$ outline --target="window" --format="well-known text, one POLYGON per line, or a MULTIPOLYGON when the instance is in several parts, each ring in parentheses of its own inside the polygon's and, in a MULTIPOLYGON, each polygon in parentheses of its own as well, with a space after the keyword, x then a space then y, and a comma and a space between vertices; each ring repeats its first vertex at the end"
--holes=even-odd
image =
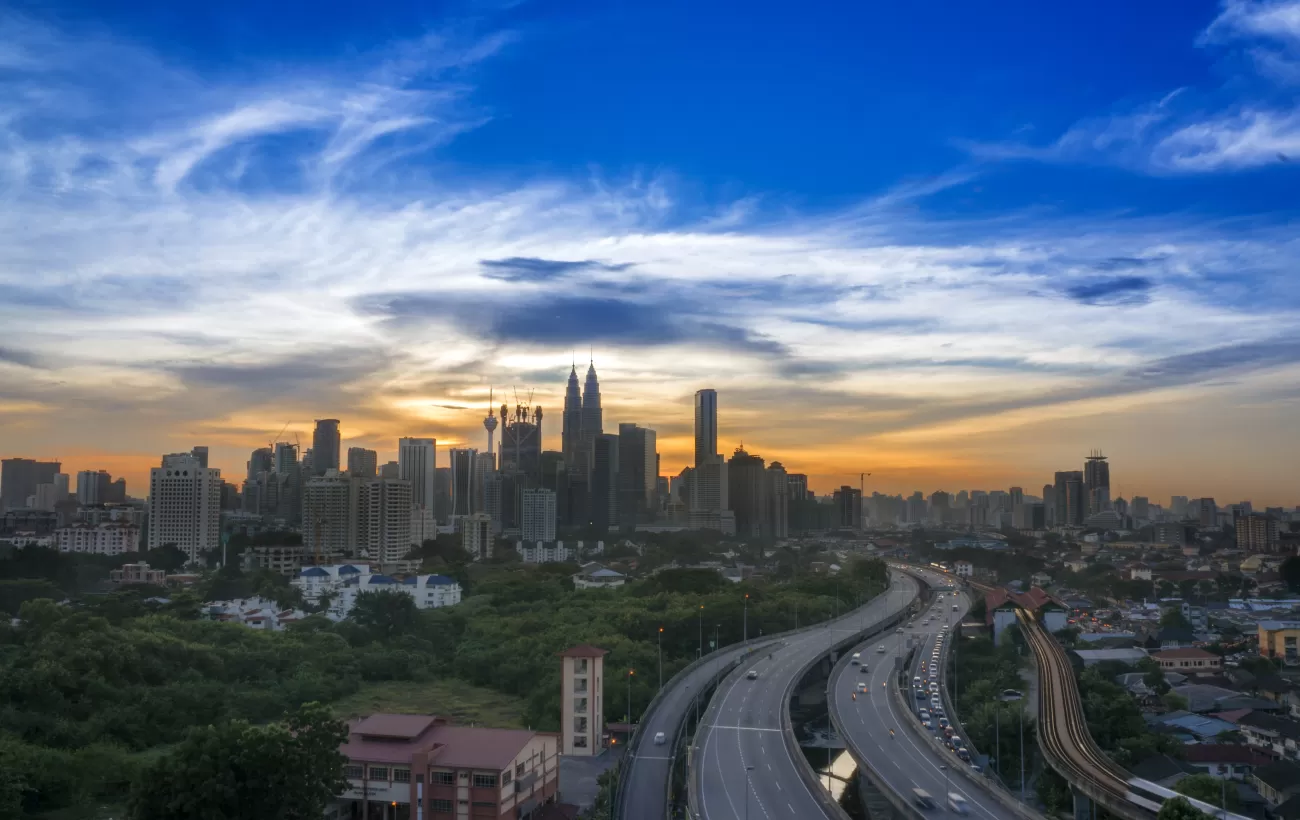
POLYGON ((493 788, 497 786, 498 782, 497 774, 474 774, 472 785, 477 788, 493 788))
POLYGON ((441 771, 434 771, 431 776, 431 783, 437 785, 455 785, 455 776, 453 772, 441 771))
POLYGON ((581 735, 574 737, 573 742, 574 748, 587 748, 587 735, 581 735))
POLYGON ((430 807, 432 811, 449 813, 453 811, 454 807, 452 801, 448 799, 432 799, 430 802, 430 807))
POLYGON ((515 769, 515 776, 520 777, 524 775, 525 771, 525 764, 522 762, 516 764, 515 769))
POLYGON ((501 777, 501 782, 504 787, 510 784, 512 777, 511 771, 508 769, 503 771, 501 777))
POLYGON ((394 768, 392 774, 392 778, 393 782, 402 783, 410 783, 410 769, 400 769, 394 768))
POLYGON ((588 699, 585 697, 574 698, 574 712, 585 713, 588 709, 588 699))
POLYGON ((374 780, 387 781, 389 778, 388 767, 375 767, 371 766, 369 772, 369 779, 374 780))
POLYGON ((574 659, 574 673, 583 675, 587 674, 588 668, 588 660, 584 658, 582 659, 574 659))
POLYGON ((363 779, 363 767, 360 765, 346 765, 344 768, 344 777, 348 779, 363 779))
POLYGON ((489 801, 474 801, 472 804, 473 807, 478 808, 494 808, 498 805, 496 803, 489 801))
POLYGON ((573 727, 574 732, 578 734, 586 734, 588 731, 588 718, 584 716, 579 716, 574 718, 573 727))
POLYGON ((586 694, 588 690, 588 680, 584 678, 582 679, 575 679, 574 684, 574 690, 575 694, 586 694))

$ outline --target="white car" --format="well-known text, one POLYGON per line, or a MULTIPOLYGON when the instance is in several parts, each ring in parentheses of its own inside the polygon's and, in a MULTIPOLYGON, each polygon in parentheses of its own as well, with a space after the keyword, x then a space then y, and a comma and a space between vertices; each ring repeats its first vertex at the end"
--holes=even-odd
POLYGON ((883 654, 887 651, 885 646, 883 645, 879 645, 877 649, 878 654, 883 654))
POLYGON ((867 684, 863 682, 859 682, 857 686, 857 692, 861 693, 865 693, 868 691, 867 684))
POLYGON ((918 715, 921 720, 930 720, 931 716, 929 712, 924 709, 919 709, 918 715))
POLYGON ((664 732, 657 732, 654 736, 654 745, 664 745, 666 741, 666 736, 664 732))

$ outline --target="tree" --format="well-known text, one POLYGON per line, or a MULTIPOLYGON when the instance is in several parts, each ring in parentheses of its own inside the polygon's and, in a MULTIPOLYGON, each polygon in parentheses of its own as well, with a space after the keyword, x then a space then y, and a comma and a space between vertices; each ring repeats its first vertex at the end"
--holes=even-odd
POLYGON ((385 640, 413 631, 418 618, 418 610, 412 597, 403 592, 392 590, 383 590, 375 592, 366 592, 359 594, 350 614, 351 619, 360 627, 368 631, 377 638, 385 640))
POLYGON ((1162 627, 1170 627, 1190 629, 1191 624, 1178 608, 1172 608, 1165 611, 1162 615, 1159 622, 1162 627))
POLYGON ((1171 690, 1163 671, 1156 660, 1148 656, 1137 661, 1136 668, 1143 673, 1143 683, 1150 689, 1161 696, 1171 690))
POLYGON ((1175 711, 1187 709, 1189 704, 1187 698, 1173 691, 1167 691, 1160 697, 1168 710, 1175 711))
POLYGON ((171 753, 162 757, 140 775, 132 788, 127 815, 134 820, 172 820, 193 817, 199 820, 254 820, 271 816, 288 820, 315 820, 321 816, 330 800, 349 786, 343 777, 344 757, 338 749, 348 736, 344 724, 332 718, 325 707, 314 702, 289 715, 284 723, 257 726, 241 721, 197 728, 171 753))
POLYGON ((1235 785, 1223 781, 1208 774, 1195 774, 1182 778, 1173 787, 1175 791, 1197 800, 1234 811, 1239 807, 1240 799, 1235 785))
POLYGON ((1185 797, 1175 797, 1166 800, 1161 807, 1156 820, 1211 820, 1208 815, 1198 810, 1185 797))
POLYGON ((1300 592, 1300 556, 1292 555, 1282 562, 1279 568, 1279 572, 1281 579, 1287 586, 1290 591, 1295 592, 1300 592))

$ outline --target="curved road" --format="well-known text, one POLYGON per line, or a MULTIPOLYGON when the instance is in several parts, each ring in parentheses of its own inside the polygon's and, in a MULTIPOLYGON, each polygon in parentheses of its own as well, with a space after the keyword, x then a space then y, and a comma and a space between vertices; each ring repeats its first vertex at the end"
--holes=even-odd
MULTIPOLYGON (((856 666, 844 666, 832 679, 830 708, 836 710, 844 739, 857 758, 863 762, 899 796, 911 803, 913 788, 923 789, 935 799, 935 811, 951 814, 945 794, 958 792, 969 802, 970 816, 982 820, 1005 820, 1015 815, 953 768, 965 765, 937 739, 942 736, 921 728, 915 710, 903 709, 887 687, 892 685, 896 658, 907 653, 905 644, 910 638, 920 644, 908 677, 919 676, 928 684, 928 676, 922 665, 927 664, 940 627, 957 623, 970 607, 965 594, 944 592, 929 610, 915 618, 912 627, 904 627, 904 633, 878 637, 855 649, 872 664, 870 674, 861 674, 856 666), (868 694, 858 694, 856 702, 852 697, 860 682, 867 683, 868 694), (886 654, 878 654, 876 647, 884 645, 886 654), (889 729, 895 729, 895 738, 890 738, 889 729), (960 607, 956 613, 951 610, 954 603, 960 607)), ((933 583, 947 582, 936 574, 921 573, 933 583)), ((913 697, 911 704, 923 703, 913 697)))
POLYGON ((829 624, 824 628, 793 636, 768 653, 757 653, 754 661, 741 667, 720 685, 705 720, 705 734, 693 765, 698 769, 700 789, 699 808, 704 820, 783 820, 787 818, 809 819, 825 817, 824 795, 815 795, 798 769, 807 763, 794 760, 782 732, 782 713, 789 707, 785 697, 794 676, 840 641, 907 608, 917 595, 917 583, 908 577, 893 572, 890 589, 850 615, 829 624), (746 673, 751 669, 758 671, 757 679, 749 680, 746 673))

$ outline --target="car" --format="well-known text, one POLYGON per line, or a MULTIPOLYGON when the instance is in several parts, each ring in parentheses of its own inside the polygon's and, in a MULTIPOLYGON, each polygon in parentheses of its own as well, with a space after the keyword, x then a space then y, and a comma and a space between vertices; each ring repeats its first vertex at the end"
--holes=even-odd
POLYGON ((861 664, 860 669, 863 674, 869 673, 869 666, 866 664, 861 664))
POLYGON ((958 736, 954 734, 951 738, 954 748, 959 749, 965 748, 964 740, 958 736))
POLYGON ((945 737, 950 740, 954 737, 954 733, 950 725, 947 727, 942 729, 942 732, 945 737))
POLYGON ((1004 689, 1001 694, 1002 700, 1018 700, 1024 697, 1021 691, 1013 689, 1004 689))
POLYGON ((861 693, 865 693, 868 691, 867 684, 860 681, 857 685, 857 692, 861 693))
POLYGON ((959 758, 965 762, 969 762, 971 759, 970 755, 967 749, 963 748, 959 748, 956 753, 959 758))
POLYGON ((922 727, 926 729, 931 729, 933 724, 928 720, 922 720, 921 723, 922 727))
POLYGON ((932 712, 935 716, 940 717, 947 715, 941 704, 932 708, 932 712))
POLYGON ((881 644, 883 645, 878 645, 877 652, 877 653, 882 654, 883 654, 887 651, 885 645, 881 644))
POLYGON ((861 654, 860 652, 856 652, 852 655, 850 663, 853 665, 856 665, 860 663, 861 654))
POLYGON ((926 696, 925 690, 918 689, 915 693, 917 700, 924 700, 926 696))
POLYGON ((930 713, 923 708, 918 711, 918 717, 922 720, 929 720, 931 717, 930 713))
POLYGON ((654 736, 654 745, 664 745, 666 741, 666 737, 665 733, 661 731, 662 732, 657 732, 654 736))
POLYGON ((949 793, 948 798, 948 804, 952 811, 960 815, 965 815, 969 813, 969 806, 964 797, 956 793, 949 793))
POLYGON ((750 681, 751 680, 757 679, 758 675, 758 671, 755 669, 748 670, 747 677, 750 681))
POLYGON ((959 606, 954 604, 952 607, 952 611, 954 611, 954 612, 959 610, 959 606))
POLYGON ((945 718, 939 718, 938 722, 941 728, 948 728, 950 725, 949 721, 945 718))
POLYGON ((922 678, 916 675, 913 679, 913 686, 920 686, 922 683, 922 678))
POLYGON ((932 809, 936 805, 934 799, 925 790, 918 788, 912 788, 913 802, 922 809, 932 809))
POLYGON ((932 697, 930 702, 932 707, 936 709, 940 707, 940 701, 938 697, 932 697))

